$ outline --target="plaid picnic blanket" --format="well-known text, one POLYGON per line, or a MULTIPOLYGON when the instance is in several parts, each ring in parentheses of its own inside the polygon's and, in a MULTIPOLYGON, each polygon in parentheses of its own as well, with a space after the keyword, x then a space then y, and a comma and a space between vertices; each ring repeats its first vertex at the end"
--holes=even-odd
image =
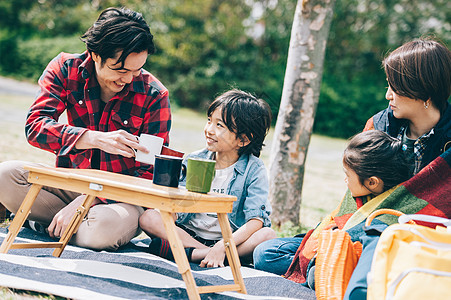
MULTIPOLYGON (((407 181, 371 199, 353 198, 348 191, 337 208, 329 215, 314 229, 310 230, 304 238, 296 253, 292 263, 284 277, 299 283, 305 283, 307 272, 313 262, 318 244, 319 235, 322 231, 336 226, 340 229, 345 230, 349 233, 353 241, 358 241, 360 236, 364 235, 363 225, 367 217, 374 211, 383 208, 395 209, 407 214, 423 214, 451 218, 451 149, 449 149, 424 168, 416 175, 407 181)), ((384 223, 388 225, 397 223, 397 217, 390 215, 379 215, 371 224, 384 223)), ((423 223, 424 226, 435 227, 434 224, 423 223)))

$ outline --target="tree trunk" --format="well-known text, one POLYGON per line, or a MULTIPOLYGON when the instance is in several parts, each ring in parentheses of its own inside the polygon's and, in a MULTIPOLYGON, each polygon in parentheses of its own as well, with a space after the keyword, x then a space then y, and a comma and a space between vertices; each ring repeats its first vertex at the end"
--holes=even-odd
POLYGON ((334 0, 298 0, 294 18, 287 61, 287 65, 279 113, 275 129, 270 160, 270 190, 269 195, 273 210, 272 219, 273 223, 276 227, 287 221, 298 225, 300 210, 302 185, 306 158, 319 97, 325 49, 333 13, 334 0))

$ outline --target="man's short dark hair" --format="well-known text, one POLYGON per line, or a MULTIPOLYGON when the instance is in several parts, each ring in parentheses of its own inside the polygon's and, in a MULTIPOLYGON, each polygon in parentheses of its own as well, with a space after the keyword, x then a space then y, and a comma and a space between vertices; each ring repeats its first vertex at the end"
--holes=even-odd
POLYGON ((86 45, 87 49, 90 53, 94 52, 100 56, 103 62, 110 58, 115 58, 118 52, 122 51, 121 56, 117 59, 117 63, 121 63, 123 67, 126 58, 132 53, 139 53, 146 51, 150 54, 155 53, 155 47, 153 41, 153 36, 150 31, 149 27, 140 13, 131 10, 123 7, 124 8, 109 8, 104 10, 100 15, 97 20, 86 32, 81 38, 86 45))
POLYGON ((247 146, 241 147, 238 151, 238 155, 247 154, 252 154, 259 158, 261 150, 264 145, 264 140, 269 130, 271 123, 271 111, 269 106, 265 101, 254 96, 246 92, 234 89, 222 94, 213 101, 208 109, 207 114, 210 117, 217 108, 221 108, 221 116, 224 123, 230 131, 234 132, 238 137, 246 136, 250 142, 247 146))

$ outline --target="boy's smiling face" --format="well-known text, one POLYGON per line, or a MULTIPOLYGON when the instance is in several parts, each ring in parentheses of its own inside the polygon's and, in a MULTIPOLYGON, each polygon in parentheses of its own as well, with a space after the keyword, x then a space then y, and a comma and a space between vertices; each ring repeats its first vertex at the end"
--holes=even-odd
POLYGON ((207 122, 204 128, 204 132, 206 139, 206 147, 209 151, 228 156, 230 154, 238 156, 238 151, 243 142, 237 137, 235 133, 229 130, 222 119, 221 113, 221 109, 217 108, 208 118, 207 122))

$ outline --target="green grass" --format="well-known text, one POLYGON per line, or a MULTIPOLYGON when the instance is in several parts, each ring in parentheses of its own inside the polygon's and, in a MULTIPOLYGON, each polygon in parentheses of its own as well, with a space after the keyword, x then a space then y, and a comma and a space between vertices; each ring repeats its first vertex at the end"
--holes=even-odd
POLYGON ((5 288, 1 288, 0 291, 0 299, 7 300, 13 300, 22 299, 20 300, 29 299, 48 299, 53 300, 66 299, 68 298, 58 297, 59 296, 50 295, 34 292, 23 290, 5 288))
POLYGON ((1 95, 1 105, 2 109, 6 110, 11 109, 15 109, 24 111, 26 113, 32 103, 34 99, 33 98, 16 95, 1 95))

